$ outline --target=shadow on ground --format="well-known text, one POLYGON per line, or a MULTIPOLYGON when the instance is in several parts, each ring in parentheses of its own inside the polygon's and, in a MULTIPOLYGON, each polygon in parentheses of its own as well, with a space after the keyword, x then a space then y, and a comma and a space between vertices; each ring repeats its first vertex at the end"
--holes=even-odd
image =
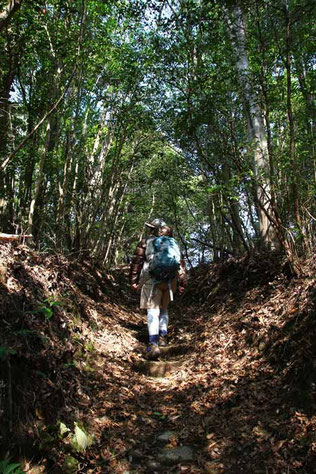
POLYGON ((193 461, 172 466, 156 466, 159 472, 222 473, 313 473, 316 452, 314 363, 316 347, 315 320, 315 291, 314 280, 309 283, 291 281, 283 274, 279 283, 280 267, 273 270, 271 265, 260 274, 260 264, 228 262, 225 267, 195 275, 191 289, 171 310, 171 336, 175 344, 189 344, 191 352, 183 355, 183 366, 164 379, 153 379, 133 370, 135 358, 140 361, 142 348, 147 339, 145 319, 137 310, 138 296, 129 292, 126 272, 111 274, 59 258, 34 258, 29 250, 21 250, 21 254, 8 261, 7 284, 0 284, 0 293, 3 313, 0 324, 1 344, 1 367, 0 371, 2 411, 1 435, 4 440, 2 456, 9 450, 12 455, 38 456, 47 467, 48 472, 65 472, 63 465, 68 454, 77 462, 81 472, 152 472, 151 464, 163 448, 157 441, 158 435, 171 430, 176 433, 169 449, 183 445, 191 447, 195 454, 193 461), (71 441, 76 422, 94 437, 94 443, 82 451, 74 450, 71 441), (267 310, 278 291, 285 301, 291 298, 292 289, 302 296, 294 296, 300 310, 288 314, 279 308, 267 310), (60 421, 71 431, 61 436, 59 429, 60 421))

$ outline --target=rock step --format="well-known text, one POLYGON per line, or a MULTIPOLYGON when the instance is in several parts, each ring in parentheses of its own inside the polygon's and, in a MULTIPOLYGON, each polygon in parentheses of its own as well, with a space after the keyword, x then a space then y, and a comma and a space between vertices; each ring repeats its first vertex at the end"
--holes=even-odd
POLYGON ((171 357, 174 357, 188 353, 190 351, 190 347, 187 345, 181 344, 183 345, 171 345, 159 347, 160 351, 160 359, 167 359, 171 357))
POLYGON ((147 375, 154 377, 164 377, 168 373, 170 373, 181 366, 183 362, 183 355, 190 351, 190 346, 181 344, 179 345, 171 345, 160 347, 160 353, 159 360, 155 361, 148 360, 144 360, 134 363, 134 369, 147 375))
POLYGON ((182 365, 182 360, 166 361, 150 361, 144 360, 135 364, 135 369, 147 375, 154 377, 163 377, 167 374, 178 368, 182 365))
POLYGON ((188 462, 193 461, 194 457, 194 453, 192 448, 188 446, 182 446, 169 449, 171 448, 165 448, 159 453, 157 457, 158 461, 164 465, 171 466, 180 463, 184 463, 188 462))

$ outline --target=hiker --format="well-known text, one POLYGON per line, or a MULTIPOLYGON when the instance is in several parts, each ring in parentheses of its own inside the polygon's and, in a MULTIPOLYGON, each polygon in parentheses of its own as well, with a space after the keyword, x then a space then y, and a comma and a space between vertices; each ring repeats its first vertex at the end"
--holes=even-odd
POLYGON ((161 219, 156 219, 149 223, 145 223, 146 227, 150 229, 150 235, 138 244, 133 256, 130 271, 130 280, 132 288, 135 290, 141 289, 140 308, 147 310, 147 318, 149 337, 149 342, 147 350, 147 358, 152 359, 158 358, 160 353, 159 346, 163 346, 167 345, 166 339, 169 319, 168 312, 168 306, 173 297, 178 285, 178 290, 179 294, 183 294, 186 284, 186 273, 184 260, 181 256, 179 246, 172 237, 172 229, 161 219), (167 276, 160 282, 161 275, 158 271, 158 278, 152 275, 156 272, 152 267, 160 250, 172 243, 174 255, 178 255, 178 260, 179 264, 170 278, 167 276), (157 254, 157 249, 154 247, 159 247, 157 254))

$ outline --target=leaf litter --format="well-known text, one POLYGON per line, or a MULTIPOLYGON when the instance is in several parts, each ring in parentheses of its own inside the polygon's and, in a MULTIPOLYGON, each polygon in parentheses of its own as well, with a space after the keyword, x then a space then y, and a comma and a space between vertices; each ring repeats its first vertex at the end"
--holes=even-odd
POLYGON ((316 458, 315 373, 315 265, 313 257, 304 263, 304 276, 296 278, 290 275, 282 257, 248 256, 194 269, 186 295, 170 309, 172 341, 176 344, 188 343, 192 351, 184 354, 182 367, 161 379, 150 378, 134 370, 135 363, 144 357, 145 316, 137 308, 137 296, 129 292, 126 266, 107 272, 87 261, 76 261, 57 255, 36 254, 26 247, 3 244, 0 257, 6 262, 5 284, 1 284, 0 295, 2 304, 1 335, 2 361, 2 400, 6 409, 0 435, 7 441, 2 454, 9 452, 16 459, 25 459, 26 472, 32 472, 33 453, 47 472, 64 472, 65 466, 75 460, 77 472, 106 473, 184 472, 197 473, 313 473, 316 458), (169 466, 156 462, 161 448, 156 438, 168 431, 175 433, 166 446, 170 450, 188 446, 195 452, 194 459, 169 466), (64 434, 60 435, 60 426, 66 427, 64 434))

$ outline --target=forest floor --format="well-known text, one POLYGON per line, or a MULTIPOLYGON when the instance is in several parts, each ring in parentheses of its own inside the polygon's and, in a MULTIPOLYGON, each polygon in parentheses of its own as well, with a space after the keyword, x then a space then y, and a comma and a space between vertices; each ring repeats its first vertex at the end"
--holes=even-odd
POLYGON ((230 259, 220 264, 201 266, 191 272, 188 292, 170 306, 170 344, 181 349, 176 357, 177 366, 163 377, 145 375, 138 367, 144 357, 146 334, 145 315, 138 308, 138 295, 131 293, 127 279, 127 267, 108 272, 72 258, 37 253, 24 246, 1 244, 0 293, 2 313, 0 324, 0 413, 1 457, 21 462, 23 472, 32 473, 182 473, 237 474, 316 473, 315 355, 316 351, 316 266, 314 257, 304 263, 304 277, 293 278, 281 257, 266 255, 230 259))

